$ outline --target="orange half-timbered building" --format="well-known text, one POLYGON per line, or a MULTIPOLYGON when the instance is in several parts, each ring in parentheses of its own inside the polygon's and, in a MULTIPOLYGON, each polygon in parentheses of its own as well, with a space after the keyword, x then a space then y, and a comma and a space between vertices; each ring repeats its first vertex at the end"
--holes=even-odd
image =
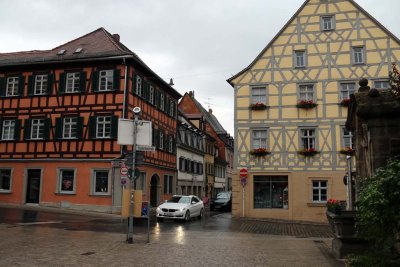
POLYGON ((153 145, 157 147, 155 152, 144 152, 144 159, 137 167, 141 173, 135 187, 144 191, 143 199, 149 199, 154 207, 172 194, 173 183, 176 179, 176 153, 177 103, 181 95, 149 68, 140 58, 121 43, 117 34, 113 35, 101 28, 51 50, 8 53, 0 53, 0 202, 18 205, 35 204, 46 206, 63 207, 118 213, 121 209, 122 193, 119 171, 119 167, 111 164, 113 160, 132 150, 132 146, 122 146, 117 143, 118 118, 133 118, 132 108, 138 106, 142 111, 139 119, 152 121, 153 129, 153 145))

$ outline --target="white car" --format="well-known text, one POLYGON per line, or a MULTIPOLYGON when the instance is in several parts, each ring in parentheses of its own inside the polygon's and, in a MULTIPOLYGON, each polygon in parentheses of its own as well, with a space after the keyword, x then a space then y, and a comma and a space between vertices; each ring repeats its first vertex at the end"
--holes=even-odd
POLYGON ((181 195, 174 195, 173 197, 164 203, 159 206, 156 211, 157 215, 157 221, 161 221, 165 218, 177 219, 181 219, 189 222, 192 217, 197 217, 202 218, 204 210, 204 205, 202 201, 196 196, 192 195, 187 196, 181 195))

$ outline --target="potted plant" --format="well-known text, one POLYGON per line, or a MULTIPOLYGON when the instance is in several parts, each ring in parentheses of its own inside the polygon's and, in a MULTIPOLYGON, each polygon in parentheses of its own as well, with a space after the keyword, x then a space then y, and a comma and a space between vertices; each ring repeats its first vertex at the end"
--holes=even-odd
POLYGON ((298 150, 298 154, 305 156, 313 156, 317 154, 318 153, 320 153, 314 148, 306 148, 304 149, 303 149, 299 151, 298 150))
POLYGON ((296 107, 299 108, 301 108, 308 109, 316 107, 318 104, 313 101, 315 100, 301 100, 297 103, 296 107))
POLYGON ((263 156, 271 154, 271 152, 264 148, 258 148, 250 150, 250 154, 254 156, 263 156))
POLYGON ((339 104, 344 107, 348 107, 350 104, 351 99, 349 98, 344 98, 344 100, 343 98, 339 104))
POLYGON ((346 201, 340 201, 332 198, 327 201, 326 205, 327 209, 326 214, 333 233, 336 238, 349 238, 355 236, 355 211, 346 211, 345 209, 346 205, 346 201))
POLYGON ((344 148, 339 151, 341 154, 349 155, 353 155, 355 152, 356 151, 352 148, 350 147, 346 147, 344 148))
POLYGON ((258 103, 254 103, 249 106, 250 109, 253 110, 264 110, 268 108, 269 106, 268 107, 265 103, 257 102, 258 103))

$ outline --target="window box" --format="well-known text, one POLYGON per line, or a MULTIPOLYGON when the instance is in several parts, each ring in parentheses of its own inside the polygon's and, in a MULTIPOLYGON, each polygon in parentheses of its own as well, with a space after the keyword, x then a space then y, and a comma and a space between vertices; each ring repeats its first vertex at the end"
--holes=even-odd
POLYGON ((271 154, 272 153, 264 148, 256 148, 258 149, 254 149, 250 150, 250 155, 257 156, 263 156, 271 154))
POLYGON ((310 149, 303 149, 299 151, 298 150, 298 154, 305 156, 313 156, 319 153, 316 149, 312 148, 308 148, 310 149))
POLYGON ((264 110, 270 107, 268 106, 267 105, 263 103, 257 102, 258 103, 251 104, 249 107, 249 109, 254 110, 264 110))
POLYGON ((348 107, 350 105, 351 99, 347 98, 344 99, 343 98, 339 104, 341 105, 339 106, 348 107))
POLYGON ((339 151, 341 154, 349 155, 353 155, 355 152, 355 150, 350 147, 346 147, 342 149, 339 151))
POLYGON ((302 108, 306 109, 315 108, 318 104, 316 103, 312 100, 301 100, 297 103, 296 107, 298 108, 302 108))

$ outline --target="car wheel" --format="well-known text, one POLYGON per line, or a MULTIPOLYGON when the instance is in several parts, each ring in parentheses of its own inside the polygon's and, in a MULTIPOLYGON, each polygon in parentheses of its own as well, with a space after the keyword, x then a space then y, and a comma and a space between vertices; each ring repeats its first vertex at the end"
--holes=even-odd
POLYGON ((184 218, 186 222, 190 221, 190 211, 188 211, 185 213, 185 217, 184 218))
POLYGON ((203 207, 200 211, 198 218, 201 219, 203 216, 203 207))

